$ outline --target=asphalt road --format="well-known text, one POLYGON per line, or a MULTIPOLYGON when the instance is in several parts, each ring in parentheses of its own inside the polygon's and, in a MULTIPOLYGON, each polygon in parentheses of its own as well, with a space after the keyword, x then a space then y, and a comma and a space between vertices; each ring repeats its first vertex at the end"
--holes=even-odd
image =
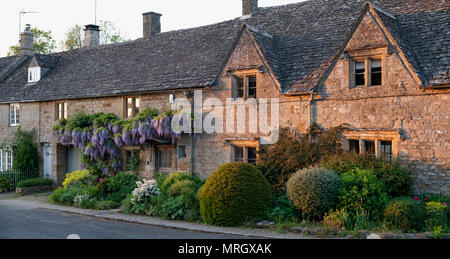
POLYGON ((236 239, 242 237, 216 234, 194 232, 133 224, 103 220, 76 215, 72 215, 56 212, 33 208, 27 208, 2 204, 0 202, 0 239, 67 239, 70 235, 84 239, 236 239))

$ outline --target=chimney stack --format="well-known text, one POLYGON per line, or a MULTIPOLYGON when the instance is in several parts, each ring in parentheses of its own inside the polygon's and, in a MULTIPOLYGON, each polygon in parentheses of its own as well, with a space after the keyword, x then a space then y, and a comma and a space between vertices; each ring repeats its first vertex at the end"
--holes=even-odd
POLYGON ((244 0, 242 1, 243 7, 242 11, 243 15, 243 16, 250 15, 253 13, 254 9, 258 8, 258 0, 244 0))
POLYGON ((33 56, 35 51, 34 48, 34 36, 32 32, 31 33, 31 28, 30 24, 26 24, 26 28, 25 28, 24 32, 20 33, 20 55, 31 56, 33 56))
POLYGON ((161 33, 161 23, 160 19, 162 15, 162 14, 157 13, 153 12, 143 13, 143 37, 145 38, 149 38, 158 34, 161 33))
POLYGON ((86 47, 90 47, 94 46, 99 45, 100 37, 100 27, 96 25, 90 24, 88 25, 86 25, 84 31, 85 31, 85 35, 84 42, 86 47))

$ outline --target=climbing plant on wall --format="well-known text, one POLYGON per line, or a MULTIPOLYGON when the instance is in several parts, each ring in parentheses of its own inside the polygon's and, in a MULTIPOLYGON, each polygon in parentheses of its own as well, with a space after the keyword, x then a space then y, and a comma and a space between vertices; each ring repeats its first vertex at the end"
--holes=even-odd
POLYGON ((156 109, 147 109, 137 114, 135 118, 127 119, 120 118, 114 114, 110 114, 99 113, 88 115, 82 111, 78 112, 70 119, 61 119, 53 128, 53 133, 58 143, 67 146, 72 145, 77 149, 81 151, 83 155, 82 162, 83 167, 91 170, 95 173, 102 174, 107 176, 112 172, 120 172, 122 167, 121 154, 121 147, 126 146, 134 146, 143 145, 147 140, 158 139, 171 139, 173 144, 180 135, 174 132, 171 127, 171 122, 174 114, 171 110, 160 114, 156 109))

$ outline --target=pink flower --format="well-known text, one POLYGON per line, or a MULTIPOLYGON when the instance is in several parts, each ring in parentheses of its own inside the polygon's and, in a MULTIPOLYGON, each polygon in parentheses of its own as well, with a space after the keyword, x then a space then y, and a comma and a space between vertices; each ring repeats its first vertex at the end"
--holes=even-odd
POLYGON ((420 197, 416 196, 414 198, 415 201, 419 201, 420 199, 420 197))
POLYGON ((104 179, 102 178, 100 178, 100 182, 103 182, 104 179))

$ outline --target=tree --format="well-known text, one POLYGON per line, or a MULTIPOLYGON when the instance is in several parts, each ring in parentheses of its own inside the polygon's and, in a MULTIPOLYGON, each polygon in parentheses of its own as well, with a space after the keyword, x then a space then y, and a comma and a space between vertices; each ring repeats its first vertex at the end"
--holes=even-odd
POLYGON ((21 171, 30 172, 39 172, 39 166, 40 158, 38 149, 36 145, 33 141, 33 138, 35 134, 35 130, 29 131, 23 131, 20 126, 12 139, 11 144, 14 158, 13 169, 21 171))
MULTIPOLYGON (((125 41, 125 40, 121 33, 115 24, 109 21, 100 21, 100 44, 106 44, 117 43, 125 41)), ((75 25, 69 29, 65 35, 65 40, 61 42, 62 48, 65 50, 71 50, 84 47, 83 34, 83 27, 79 25, 75 25)))
MULTIPOLYGON (((54 52, 56 48, 56 41, 54 40, 53 39, 51 31, 46 31, 35 28, 32 28, 31 31, 34 35, 34 48, 37 54, 49 54, 54 52)), ((20 54, 20 44, 17 45, 11 46, 10 46, 8 51, 7 56, 16 55, 20 54)))

